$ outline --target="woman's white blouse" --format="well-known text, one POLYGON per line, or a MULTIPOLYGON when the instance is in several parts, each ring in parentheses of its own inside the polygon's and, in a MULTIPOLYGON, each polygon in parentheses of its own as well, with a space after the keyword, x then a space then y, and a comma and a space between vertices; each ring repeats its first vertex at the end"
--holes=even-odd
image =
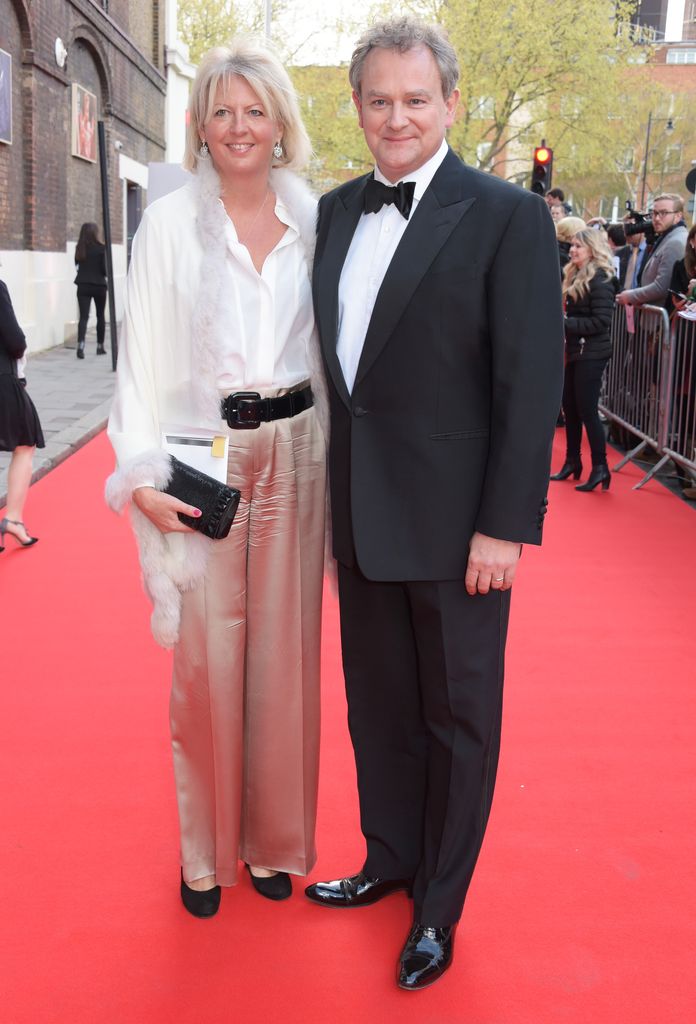
POLYGON ((234 312, 233 330, 223 334, 217 383, 221 390, 248 390, 291 386, 308 377, 308 345, 314 324, 311 289, 307 271, 306 259, 298 228, 289 210, 277 199, 275 209, 277 218, 288 227, 286 232, 266 259, 259 275, 245 246, 240 243, 232 220, 228 216, 226 227, 227 253, 224 288, 229 289, 228 305, 234 312))
POLYGON ((116 390, 109 423, 109 435, 120 465, 160 447, 164 427, 220 429, 221 419, 216 392, 292 386, 309 377, 314 328, 312 300, 305 248, 295 213, 279 198, 275 210, 287 229, 258 274, 244 245, 240 245, 233 225, 218 198, 213 199, 212 217, 220 216, 220 244, 205 228, 194 182, 148 205, 134 240, 121 326, 116 390), (208 384, 214 399, 203 408, 200 399, 208 384), (220 249, 214 259, 205 258, 220 249))

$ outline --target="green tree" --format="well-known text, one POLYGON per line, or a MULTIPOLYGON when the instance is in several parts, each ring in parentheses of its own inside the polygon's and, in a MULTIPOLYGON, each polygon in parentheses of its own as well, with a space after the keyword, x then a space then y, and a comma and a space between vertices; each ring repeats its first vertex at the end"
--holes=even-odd
POLYGON ((213 46, 223 44, 244 26, 238 12, 238 5, 230 0, 179 0, 178 9, 178 27, 181 37, 188 47, 191 62, 197 65, 205 52, 213 46))
POLYGON ((626 147, 625 138, 613 138, 607 131, 607 120, 619 107, 624 71, 632 62, 643 59, 644 51, 637 42, 628 22, 636 6, 635 0, 582 0, 555 0, 553 6, 545 0, 527 0, 520 4, 502 4, 497 0, 415 0, 409 4, 383 4, 381 10, 401 11, 405 8, 444 25, 457 51, 461 68, 461 100, 457 120, 450 133, 450 143, 466 162, 523 184, 530 174, 532 149, 543 138, 554 148, 556 180, 572 180, 580 171, 597 170, 608 158, 611 166, 626 147))
POLYGON ((310 176, 316 191, 324 191, 369 169, 372 165, 372 159, 365 143, 351 95, 346 66, 332 67, 308 66, 289 69, 299 96, 302 116, 313 144, 315 155, 310 168, 310 176))
MULTIPOLYGON (((178 0, 178 28, 182 39, 188 45, 191 62, 197 65, 205 52, 212 47, 226 43, 237 33, 263 34, 265 26, 265 4, 259 0, 178 0)), ((288 35, 284 26, 292 13, 290 0, 273 0, 272 10, 273 14, 272 29, 273 42, 282 58, 288 62, 293 55, 288 46, 288 35)))

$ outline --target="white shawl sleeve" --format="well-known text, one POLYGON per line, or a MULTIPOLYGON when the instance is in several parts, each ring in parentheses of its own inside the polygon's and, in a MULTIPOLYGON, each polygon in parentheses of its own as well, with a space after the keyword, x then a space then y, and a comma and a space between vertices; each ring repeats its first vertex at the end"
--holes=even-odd
POLYGON ((165 487, 169 476, 169 461, 161 446, 154 369, 153 345, 161 326, 160 305, 166 301, 161 272, 164 256, 161 245, 166 244, 146 210, 134 239, 125 297, 124 313, 120 337, 116 389, 107 431, 116 455, 118 467, 107 482, 106 501, 116 511, 121 512, 130 499, 135 487, 146 485, 165 487))

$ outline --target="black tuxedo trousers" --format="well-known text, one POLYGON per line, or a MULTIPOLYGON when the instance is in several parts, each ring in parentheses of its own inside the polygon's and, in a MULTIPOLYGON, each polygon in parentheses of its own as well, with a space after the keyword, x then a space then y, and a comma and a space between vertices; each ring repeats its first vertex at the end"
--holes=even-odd
POLYGON ((414 878, 414 920, 433 926, 446 926, 458 922, 483 838, 491 806, 500 742, 504 657, 511 592, 490 591, 488 595, 468 596, 462 581, 391 583, 367 581, 358 568, 339 565, 342 646, 350 731, 356 758, 362 830, 368 847, 364 870, 372 878, 414 878))

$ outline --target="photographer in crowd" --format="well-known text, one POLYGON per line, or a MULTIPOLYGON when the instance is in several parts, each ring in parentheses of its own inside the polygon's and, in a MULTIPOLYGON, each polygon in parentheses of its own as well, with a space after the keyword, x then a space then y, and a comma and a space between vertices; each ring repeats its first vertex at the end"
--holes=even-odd
POLYGON ((688 232, 683 217, 683 200, 679 195, 667 193, 655 197, 651 216, 656 238, 652 251, 643 268, 640 287, 626 289, 617 296, 617 302, 626 305, 642 305, 647 304, 663 306, 667 297, 674 263, 683 257, 688 232))

